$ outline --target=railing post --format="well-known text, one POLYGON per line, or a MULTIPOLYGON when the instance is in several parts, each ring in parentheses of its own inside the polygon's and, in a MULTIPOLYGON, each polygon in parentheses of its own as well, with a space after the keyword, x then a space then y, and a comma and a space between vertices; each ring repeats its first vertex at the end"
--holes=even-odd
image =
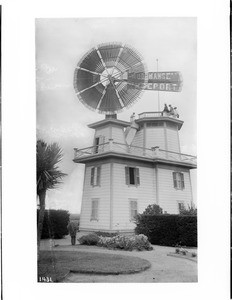
POLYGON ((113 149, 113 140, 111 137, 109 140, 109 151, 112 151, 113 149))
POLYGON ((159 156, 159 146, 154 146, 156 147, 151 147, 152 153, 152 157, 154 157, 154 158, 159 156))

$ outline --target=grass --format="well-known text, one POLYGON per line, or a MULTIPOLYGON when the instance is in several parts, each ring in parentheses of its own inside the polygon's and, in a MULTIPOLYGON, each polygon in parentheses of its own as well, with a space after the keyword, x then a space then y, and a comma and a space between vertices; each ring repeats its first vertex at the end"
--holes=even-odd
POLYGON ((40 251, 40 260, 38 266, 38 281, 41 281, 41 278, 50 278, 52 282, 60 282, 69 272, 71 272, 108 275, 129 274, 143 271, 151 266, 147 260, 136 257, 132 257, 115 254, 107 254, 86 252, 68 251, 40 251))

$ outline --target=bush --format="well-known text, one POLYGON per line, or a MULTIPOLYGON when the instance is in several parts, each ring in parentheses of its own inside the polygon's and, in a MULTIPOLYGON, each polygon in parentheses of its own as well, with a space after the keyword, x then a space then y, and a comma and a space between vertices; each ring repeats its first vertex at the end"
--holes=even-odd
POLYGON ((178 244, 197 247, 197 217, 192 215, 191 216, 181 215, 145 215, 141 214, 137 216, 136 222, 137 226, 135 230, 137 234, 143 234, 147 236, 151 244, 163 245, 168 246, 174 246, 178 244))
POLYGON ((151 205, 148 205, 148 206, 142 214, 145 215, 155 215, 159 214, 157 215, 163 214, 163 210, 159 205, 155 204, 151 205))
POLYGON ((80 244, 85 245, 97 245, 97 244, 99 240, 99 236, 97 234, 93 233, 87 235, 85 235, 79 238, 78 240, 80 244))
MULTIPOLYGON (((68 230, 67 227, 69 220, 69 215, 68 211, 64 210, 45 210, 43 225, 42 236, 41 234, 41 239, 46 239, 51 238, 60 239, 64 237, 64 236, 68 234, 68 230)), ((37 222, 38 220, 39 210, 37 210, 37 222)))
POLYGON ((138 235, 130 236, 121 235, 119 235, 112 237, 103 237, 101 236, 99 237, 98 246, 110 248, 108 249, 121 249, 129 251, 136 250, 140 251, 147 250, 151 250, 153 249, 146 236, 142 234, 138 235))
POLYGON ((114 232, 105 232, 99 231, 95 233, 99 236, 106 237, 112 237, 118 235, 118 233, 114 232))

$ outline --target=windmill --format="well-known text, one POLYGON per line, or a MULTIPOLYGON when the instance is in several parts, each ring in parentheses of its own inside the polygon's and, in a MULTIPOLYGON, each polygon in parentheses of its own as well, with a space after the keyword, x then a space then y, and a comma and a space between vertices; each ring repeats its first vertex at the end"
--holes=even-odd
POLYGON ((133 47, 119 43, 109 43, 99 45, 87 52, 77 65, 74 75, 74 87, 77 96, 82 103, 89 108, 103 114, 109 115, 113 115, 121 111, 126 107, 130 107, 136 100, 140 98, 144 90, 161 91, 172 91, 174 92, 181 91, 182 81, 180 72, 151 72, 147 73, 147 69, 141 55, 133 47))
POLYGON ((133 118, 128 122, 117 119, 117 114, 135 103, 141 96, 144 90, 156 91, 179 92, 182 87, 182 78, 180 72, 148 72, 141 55, 133 47, 119 43, 99 44, 85 54, 76 66, 74 74, 74 88, 77 96, 82 103, 90 109, 106 115, 106 119, 87 125, 95 130, 93 144, 92 146, 82 149, 75 148, 74 163, 85 163, 85 174, 80 222, 80 231, 93 231, 98 230, 131 232, 134 228, 134 218, 137 212, 142 212, 150 204, 158 204, 162 207, 164 212, 177 213, 185 206, 191 204, 192 195, 189 170, 196 167, 195 157, 180 152, 179 132, 184 122, 170 115, 166 115, 161 112, 147 112, 139 114, 137 119, 133 118))

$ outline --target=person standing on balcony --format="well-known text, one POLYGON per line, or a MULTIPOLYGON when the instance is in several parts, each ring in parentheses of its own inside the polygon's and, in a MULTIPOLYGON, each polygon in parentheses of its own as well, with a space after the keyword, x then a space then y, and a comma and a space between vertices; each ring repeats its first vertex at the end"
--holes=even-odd
POLYGON ((179 118, 179 114, 177 110, 177 107, 174 107, 174 117, 179 118))
POLYGON ((130 121, 131 123, 134 122, 135 118, 135 114, 134 111, 130 118, 130 121))
POLYGON ((173 105, 169 105, 169 114, 170 116, 174 116, 174 110, 172 106, 173 105))
POLYGON ((168 116, 169 114, 169 110, 167 105, 165 102, 164 107, 162 114, 164 116, 168 116))

